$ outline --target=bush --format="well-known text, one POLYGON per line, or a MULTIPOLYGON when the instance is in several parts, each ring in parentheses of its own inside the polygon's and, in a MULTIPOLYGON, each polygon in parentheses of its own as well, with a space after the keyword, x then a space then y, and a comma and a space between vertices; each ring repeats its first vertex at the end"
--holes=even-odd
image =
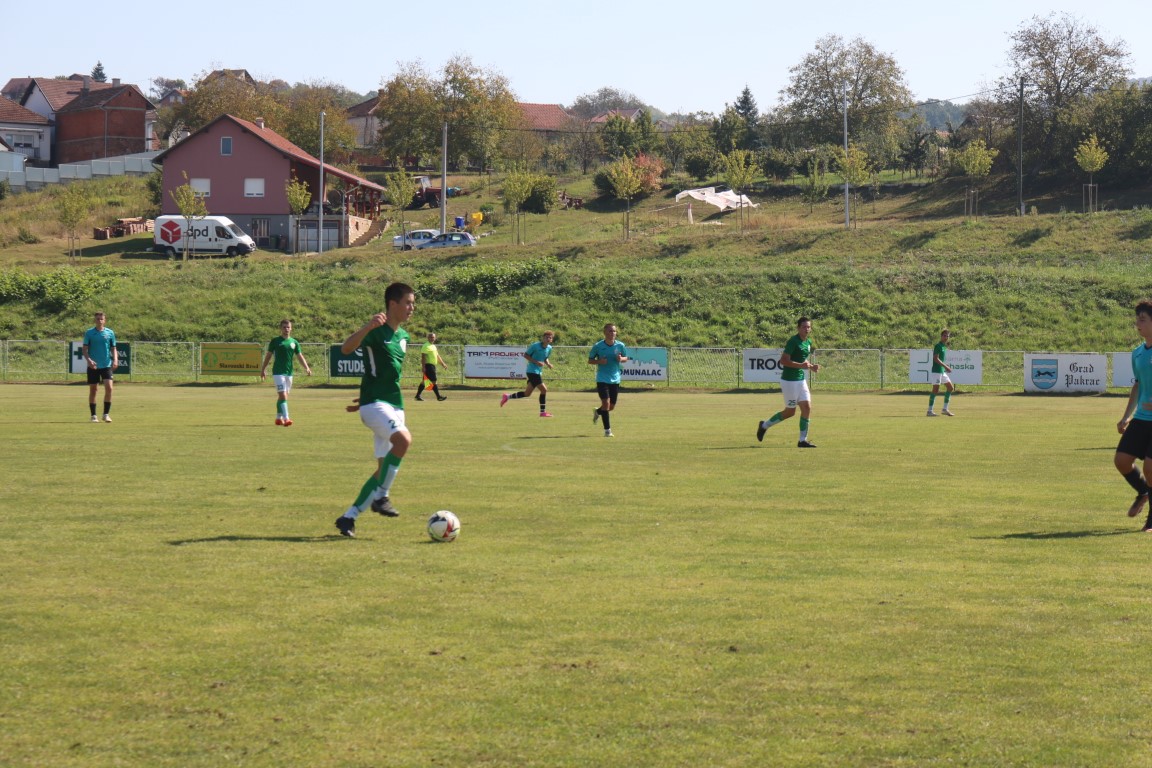
POLYGON ((112 284, 114 275, 111 271, 97 267, 84 271, 63 267, 52 271, 36 275, 26 273, 21 270, 0 271, 0 303, 19 301, 35 301, 45 310, 55 312, 76 309, 93 296, 108 289, 112 284))
POLYGON ((542 175, 534 175, 532 179, 532 185, 530 194, 522 206, 522 210, 528 212, 542 214, 550 213, 557 201, 557 185, 554 177, 542 175))
POLYGON ((11 192, 11 186, 9 181, 6 177, 5 179, 0 179, 0 201, 4 200, 11 192))
POLYGON ((36 244, 41 242, 40 238, 30 231, 25 226, 21 225, 18 229, 17 240, 23 244, 36 244))

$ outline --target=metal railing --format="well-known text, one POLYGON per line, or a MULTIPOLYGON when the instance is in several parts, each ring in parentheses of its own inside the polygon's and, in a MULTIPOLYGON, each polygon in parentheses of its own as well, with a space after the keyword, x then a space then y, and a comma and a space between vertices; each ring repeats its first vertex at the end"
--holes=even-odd
MULTIPOLYGON (((910 349, 818 349, 813 357, 823 368, 812 380, 812 387, 828 386, 868 389, 901 389, 925 386, 909 383, 910 349)), ((668 347, 668 381, 652 382, 652 386, 671 388, 679 387, 773 389, 778 385, 743 381, 743 349, 668 347)), ((182 382, 256 381, 256 376, 206 376, 200 370, 199 342, 151 342, 131 341, 131 372, 117 377, 129 381, 182 382)), ((69 373, 69 342, 58 340, 0 340, 0 381, 69 382, 84 380, 84 374, 69 373)), ((593 376, 587 364, 587 346, 556 346, 550 361, 554 368, 545 372, 546 383, 571 389, 592 387, 593 376)), ((982 388, 1024 390, 1024 351, 983 350, 982 388)), ((501 379, 476 379, 464 377, 464 345, 439 345, 440 354, 448 364, 438 372, 441 384, 500 389, 520 387, 521 381, 501 379)), ((356 385, 359 379, 331 376, 328 356, 331 344, 301 343, 302 350, 315 375, 307 377, 297 370, 296 386, 323 384, 356 385)), ((415 385, 423 378, 418 343, 414 338, 405 361, 402 381, 415 385)), ((1106 353, 1110 369, 1112 353, 1106 353)))

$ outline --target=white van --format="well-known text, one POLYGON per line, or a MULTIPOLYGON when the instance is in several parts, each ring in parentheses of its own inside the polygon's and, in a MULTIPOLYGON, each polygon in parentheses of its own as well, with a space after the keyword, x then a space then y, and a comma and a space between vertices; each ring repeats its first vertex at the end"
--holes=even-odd
POLYGON ((178 215, 166 215, 156 218, 154 224, 154 251, 165 253, 171 257, 184 252, 186 246, 192 253, 213 253, 231 256, 245 255, 255 250, 255 242, 227 217, 211 215, 190 220, 178 215), (185 237, 190 238, 186 244, 185 237))

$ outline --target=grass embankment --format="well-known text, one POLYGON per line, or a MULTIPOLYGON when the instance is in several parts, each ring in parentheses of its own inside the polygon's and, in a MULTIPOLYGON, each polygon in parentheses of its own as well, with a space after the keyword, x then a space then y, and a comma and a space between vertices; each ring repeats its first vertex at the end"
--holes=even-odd
MULTIPOLYGON (((582 344, 596 338, 605 319, 619 323, 623 337, 632 344, 703 346, 781 344, 800 313, 815 317, 817 342, 824 347, 918 347, 933 339, 944 324, 957 331, 957 345, 995 349, 1122 349, 1132 341, 1128 318, 1135 298, 1152 292, 1152 211, 1137 209, 1092 215, 1062 214, 970 220, 934 216, 951 193, 946 182, 883 196, 875 205, 861 205, 859 229, 845 230, 829 204, 812 213, 791 195, 774 196, 748 217, 741 235, 735 216, 699 216, 691 227, 667 194, 648 200, 635 208, 631 241, 623 242, 620 211, 602 203, 526 218, 527 245, 513 246, 507 219, 474 249, 434 253, 393 253, 387 238, 362 248, 305 257, 263 252, 239 261, 170 262, 149 253, 147 237, 86 247, 79 280, 59 267, 67 261, 58 241, 0 250, 0 262, 30 279, 58 279, 52 295, 31 288, 22 296, 0 295, 0 338, 72 338, 97 307, 106 311, 121 338, 141 340, 263 340, 283 315, 295 319, 301 339, 337 341, 380 305, 383 286, 395 279, 412 282, 421 294, 413 331, 435 330, 449 343, 525 343, 546 326, 559 331, 558 343, 582 344)), ((493 198, 492 187, 453 202, 452 216, 493 198)), ((413 212, 414 223, 431 223, 437 212, 413 212)), ((586 179, 567 187, 590 195, 586 179)))

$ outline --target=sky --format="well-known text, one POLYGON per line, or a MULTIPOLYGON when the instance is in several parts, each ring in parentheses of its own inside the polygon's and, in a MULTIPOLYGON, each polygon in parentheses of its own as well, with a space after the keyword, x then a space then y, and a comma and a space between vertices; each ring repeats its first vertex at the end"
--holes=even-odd
POLYGON ((270 4, 207 0, 167 13, 153 1, 121 0, 113 10, 74 0, 56 0, 52 15, 85 22, 58 26, 51 44, 33 27, 5 31, 0 49, 0 85, 12 77, 88 74, 99 60, 108 78, 136 84, 148 95, 153 77, 180 78, 192 84, 203 74, 218 68, 246 69, 259 80, 281 79, 291 83, 331 82, 366 95, 392 78, 401 65, 418 61, 434 76, 452 56, 467 56, 477 67, 502 73, 521 102, 567 105, 605 86, 628 92, 664 113, 721 112, 748 87, 762 112, 776 106, 790 79, 789 70, 815 49, 817 39, 833 33, 849 41, 858 36, 897 61, 915 98, 963 102, 979 95, 1004 74, 1011 34, 1038 15, 1064 11, 1097 30, 1105 40, 1127 42, 1133 77, 1152 77, 1152 5, 1127 1, 1023 3, 977 0, 951 5, 831 0, 821 3, 728 3, 634 0, 612 3, 511 0, 478 2, 331 4, 285 0, 270 4))

